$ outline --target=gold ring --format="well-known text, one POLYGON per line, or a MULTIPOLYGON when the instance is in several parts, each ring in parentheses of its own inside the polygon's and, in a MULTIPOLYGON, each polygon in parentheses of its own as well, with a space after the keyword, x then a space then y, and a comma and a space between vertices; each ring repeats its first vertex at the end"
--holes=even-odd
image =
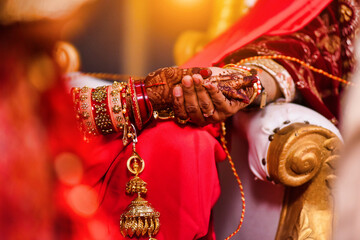
POLYGON ((203 116, 206 118, 213 116, 215 112, 215 109, 213 109, 209 114, 203 113, 203 116))
POLYGON ((178 116, 177 118, 177 122, 180 124, 186 124, 190 119, 191 118, 184 119, 180 119, 178 116))
POLYGON ((140 157, 138 153, 134 151, 132 155, 127 161, 127 167, 130 172, 135 175, 138 174, 139 174, 144 170, 145 166, 145 161, 140 157), (135 165, 132 165, 132 163, 135 163, 135 165))

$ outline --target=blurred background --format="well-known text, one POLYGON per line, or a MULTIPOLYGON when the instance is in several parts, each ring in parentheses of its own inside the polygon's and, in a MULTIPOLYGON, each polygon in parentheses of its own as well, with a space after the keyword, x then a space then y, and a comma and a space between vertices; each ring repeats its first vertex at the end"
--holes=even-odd
POLYGON ((95 2, 91 13, 77 33, 69 31, 65 28, 62 35, 63 39, 72 42, 78 50, 82 61, 82 71, 89 72, 101 72, 118 73, 136 75, 145 75, 149 72, 161 67, 174 65, 173 50, 176 40, 183 31, 190 30, 194 30, 205 31, 208 27, 212 10, 213 1, 205 0, 154 0, 150 1, 138 0, 104 0, 95 2))

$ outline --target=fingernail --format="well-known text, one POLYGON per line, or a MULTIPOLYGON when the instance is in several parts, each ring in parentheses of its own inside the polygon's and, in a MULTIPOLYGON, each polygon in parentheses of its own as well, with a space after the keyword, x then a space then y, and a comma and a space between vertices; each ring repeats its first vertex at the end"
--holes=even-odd
POLYGON ((205 79, 211 76, 212 74, 212 73, 211 69, 207 68, 205 69, 200 70, 200 72, 201 76, 205 79))
POLYGON ((207 89, 211 89, 212 88, 211 83, 204 83, 203 86, 207 89))
POLYGON ((203 86, 207 89, 209 89, 209 84, 208 83, 204 83, 203 86))
POLYGON ((217 89, 217 85, 214 83, 210 83, 210 88, 213 89, 217 89))
POLYGON ((181 97, 182 95, 182 88, 180 86, 176 86, 175 88, 174 86, 173 93, 175 97, 181 97))
POLYGON ((191 87, 192 83, 192 79, 189 75, 185 75, 187 76, 184 76, 182 82, 185 87, 191 87))
POLYGON ((193 77, 194 83, 198 85, 198 83, 199 85, 202 79, 201 75, 199 74, 194 74, 193 77))

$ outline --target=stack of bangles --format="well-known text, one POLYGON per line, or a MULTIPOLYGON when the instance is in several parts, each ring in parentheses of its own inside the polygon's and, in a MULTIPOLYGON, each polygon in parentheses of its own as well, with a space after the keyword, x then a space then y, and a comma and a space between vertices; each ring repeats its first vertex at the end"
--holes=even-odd
MULTIPOLYGON (((103 86, 95 88, 84 87, 80 88, 75 88, 71 89, 77 118, 80 130, 84 133, 85 141, 93 136, 122 132, 124 145, 128 144, 129 140, 133 137, 134 130, 132 124, 139 130, 143 129, 144 125, 152 118, 166 120, 175 118, 173 111, 168 109, 161 111, 154 111, 151 103, 146 92, 144 80, 139 80, 135 81, 130 77, 128 82, 115 82, 109 86, 103 86)), ((254 93, 249 98, 249 103, 253 102, 256 97, 263 92, 263 88, 257 75, 254 74, 249 67, 234 64, 230 64, 223 67, 235 69, 241 72, 244 77, 254 77, 258 80, 253 83, 254 93)), ((186 124, 189 119, 184 120, 178 119, 179 124, 186 124)))
POLYGON ((145 89, 144 81, 134 81, 131 77, 127 83, 121 82, 115 82, 109 86, 103 86, 93 89, 88 87, 74 88, 71 90, 75 107, 76 115, 81 130, 84 134, 84 138, 87 139, 97 135, 104 135, 119 132, 123 132, 123 142, 125 146, 132 137, 133 131, 131 124, 133 122, 138 130, 141 130, 146 123, 151 119, 153 111, 151 104, 145 89))

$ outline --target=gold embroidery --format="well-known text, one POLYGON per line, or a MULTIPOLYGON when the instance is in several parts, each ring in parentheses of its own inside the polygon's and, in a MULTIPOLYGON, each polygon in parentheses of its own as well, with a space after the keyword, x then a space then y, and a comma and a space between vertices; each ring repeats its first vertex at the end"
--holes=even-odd
POLYGON ((106 86, 101 86, 103 87, 99 87, 95 88, 95 89, 92 94, 92 100, 101 103, 99 102, 103 102, 106 98, 107 97, 106 90, 106 86))
POLYGON ((340 7, 340 21, 341 23, 348 22, 352 19, 353 13, 352 9, 346 5, 345 4, 341 4, 340 7))

